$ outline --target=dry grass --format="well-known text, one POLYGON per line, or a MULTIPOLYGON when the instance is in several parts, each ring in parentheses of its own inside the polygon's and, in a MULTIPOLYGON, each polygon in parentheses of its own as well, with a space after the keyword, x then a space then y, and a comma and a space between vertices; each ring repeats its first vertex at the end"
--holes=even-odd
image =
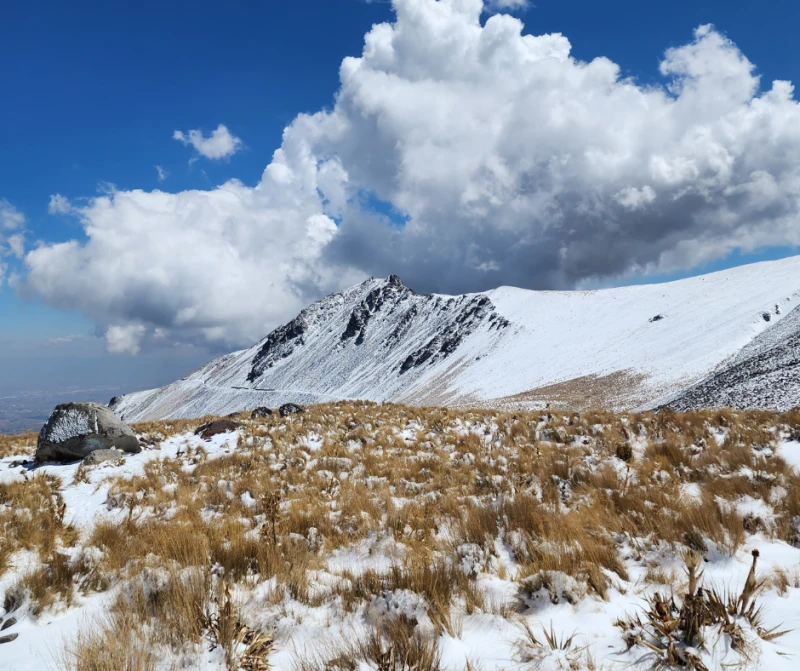
POLYGON ((33 433, 24 433, 22 434, 11 434, 13 435, 0 434, 0 458, 12 456, 18 457, 21 459, 34 457, 37 440, 37 434, 33 433))
MULTIPOLYGON (((274 604, 289 597, 311 607, 339 601, 350 612, 365 606, 376 594, 408 589, 422 598, 433 632, 459 636, 459 612, 508 612, 510 605, 489 603, 477 586, 477 576, 486 572, 518 580, 520 608, 537 608, 537 595, 568 600, 570 591, 602 600, 629 582, 625 561, 645 561, 649 550, 666 546, 676 554, 712 548, 733 556, 753 532, 796 544, 800 511, 800 478, 774 451, 778 438, 800 432, 800 411, 776 415, 727 411, 618 414, 603 411, 515 413, 345 402, 311 407, 305 414, 243 421, 244 427, 236 449, 210 459, 205 449, 187 443, 177 457, 150 461, 139 476, 112 480, 108 500, 120 514, 93 527, 83 545, 100 551, 96 563, 63 562, 58 550, 76 544, 77 532, 63 524, 58 481, 39 475, 0 488, 0 574, 18 549, 36 550, 43 565, 21 584, 41 610, 70 599, 74 591, 102 590, 113 584, 127 584, 126 599, 111 618, 133 618, 140 631, 170 631, 145 640, 171 648, 202 644, 209 634, 209 605, 220 599, 213 585, 217 575, 233 586, 272 582, 270 598, 274 604), (390 571, 335 572, 326 587, 312 576, 329 571, 327 559, 332 553, 365 544, 374 553, 380 538, 397 559, 390 571), (774 511, 768 520, 739 515, 736 504, 745 496, 764 503, 774 511), (166 572, 155 592, 145 578, 154 571, 166 572), (497 548, 510 552, 510 563, 497 548)), ((373 660, 388 653, 395 660, 416 654, 420 668, 437 669, 438 659, 416 623, 398 622, 377 627, 372 638, 343 653, 348 660, 373 660), (390 627, 404 628, 419 649, 399 648, 390 627)), ((167 437, 190 432, 209 418, 137 425, 146 445, 157 446, 167 437)), ((98 637, 85 637, 73 656, 72 668, 92 668, 98 637)), ((655 565, 648 567, 646 582, 674 586, 677 577, 655 565)), ((144 641, 130 636, 118 644, 122 660, 144 641)), ((786 591, 792 577, 775 573, 775 589, 786 591)), ((221 647, 236 637, 218 621, 221 647)))
POLYGON ((362 667, 362 663, 382 671, 441 671, 441 654, 439 649, 437 636, 422 631, 415 619, 400 615, 380 622, 370 627, 369 633, 352 641, 342 641, 325 647, 321 650, 313 651, 304 650, 296 655, 295 671, 355 671, 362 667))
POLYGON ((140 624, 133 615, 123 610, 117 610, 105 617, 102 621, 92 623, 92 626, 81 630, 74 641, 68 645, 59 660, 61 668, 77 671, 153 671, 157 668, 158 655, 147 640, 141 636, 140 624))
POLYGON ((21 481, 0 484, 0 576, 12 566, 12 557, 18 550, 27 550, 37 552, 41 561, 48 562, 52 560, 57 545, 68 547, 73 545, 77 540, 77 531, 64 523, 65 506, 59 492, 61 482, 55 477, 37 474, 32 477, 26 477, 21 481))

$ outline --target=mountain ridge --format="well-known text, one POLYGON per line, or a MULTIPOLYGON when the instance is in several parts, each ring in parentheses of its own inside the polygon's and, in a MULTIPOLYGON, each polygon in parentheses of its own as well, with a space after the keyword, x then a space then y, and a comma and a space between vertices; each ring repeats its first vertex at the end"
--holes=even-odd
MULTIPOLYGON (((533 291, 508 287, 463 295, 417 294, 397 277, 371 278, 312 304, 250 348, 218 357, 183 379, 159 389, 138 392, 115 399, 113 407, 127 421, 221 414, 285 402, 307 403, 353 398, 423 405, 479 405, 530 408, 551 402, 576 407, 599 404, 614 409, 655 407, 668 402, 680 404, 680 396, 731 365, 749 344, 773 337, 779 347, 800 330, 800 313, 793 312, 800 301, 800 256, 778 261, 758 263, 669 283, 584 291, 533 291), (791 314, 784 332, 774 330, 791 314)), ((696 402, 708 403, 709 395, 695 395, 696 402)))

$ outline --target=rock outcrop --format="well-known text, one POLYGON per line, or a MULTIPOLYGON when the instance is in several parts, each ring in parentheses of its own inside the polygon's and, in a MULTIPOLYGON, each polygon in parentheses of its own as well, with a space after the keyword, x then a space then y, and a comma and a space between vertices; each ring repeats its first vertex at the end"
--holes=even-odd
POLYGON ((194 433, 204 439, 207 439, 219 434, 229 433, 235 431, 241 427, 241 423, 226 419, 225 419, 208 422, 200 426, 194 433))
POLYGON ((36 459, 39 463, 50 461, 68 462, 83 459, 95 451, 115 448, 121 452, 136 453, 142 451, 134 431, 117 417, 112 410, 98 403, 63 403, 55 408, 39 434, 37 446, 36 459))

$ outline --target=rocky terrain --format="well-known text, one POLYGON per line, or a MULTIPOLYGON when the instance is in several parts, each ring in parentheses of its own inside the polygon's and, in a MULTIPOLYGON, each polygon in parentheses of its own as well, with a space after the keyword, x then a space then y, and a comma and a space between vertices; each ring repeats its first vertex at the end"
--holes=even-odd
POLYGON ((545 407, 643 409, 671 402, 677 407, 723 406, 783 409, 800 403, 800 389, 794 371, 800 296, 800 257, 736 268, 666 284, 643 285, 596 291, 540 292, 503 287, 484 293, 458 296, 418 295, 397 277, 369 280, 315 303, 249 349, 220 357, 170 386, 115 398, 112 407, 126 420, 133 421, 221 414, 290 402, 317 403, 348 398, 415 404, 530 409, 545 407))
POLYGON ((703 407, 729 407, 738 408, 787 410, 800 404, 800 309, 795 308, 779 322, 755 338, 736 355, 733 360, 725 364, 703 381, 678 395, 668 405, 677 409, 687 409, 703 407))

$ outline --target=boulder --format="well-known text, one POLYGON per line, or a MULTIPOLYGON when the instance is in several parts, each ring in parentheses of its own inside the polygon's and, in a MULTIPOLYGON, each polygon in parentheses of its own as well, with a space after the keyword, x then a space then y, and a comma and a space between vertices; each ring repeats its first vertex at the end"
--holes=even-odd
POLYGON ((37 462, 56 461, 66 462, 83 459, 96 450, 108 450, 112 448, 129 453, 139 453, 141 449, 135 433, 129 426, 125 424, 107 407, 97 403, 63 403, 54 409, 47 422, 39 433, 36 456, 37 462))
POLYGON ((273 414, 271 409, 266 407, 260 407, 253 410, 251 414, 251 419, 255 419, 262 418, 269 416, 273 414))
POLYGON ((240 428, 241 424, 237 422, 225 419, 208 422, 202 425, 195 431, 195 435, 202 437, 203 439, 207 439, 215 435, 232 432, 240 428))
POLYGON ((279 412, 282 417, 285 417, 292 414, 296 414, 305 412, 305 408, 299 405, 292 403, 287 403, 279 407, 279 412))

